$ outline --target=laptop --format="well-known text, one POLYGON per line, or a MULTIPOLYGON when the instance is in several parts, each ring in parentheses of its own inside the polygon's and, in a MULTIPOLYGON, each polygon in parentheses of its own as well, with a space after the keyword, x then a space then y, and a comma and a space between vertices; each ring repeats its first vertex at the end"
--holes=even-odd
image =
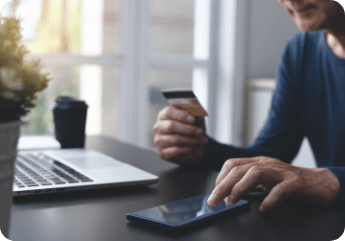
POLYGON ((55 150, 42 150, 18 151, 17 157, 15 163, 15 172, 13 184, 13 196, 39 194, 46 193, 72 191, 103 188, 108 187, 114 187, 152 184, 158 182, 158 177, 152 174, 128 164, 93 150, 77 149, 57 149, 55 150))

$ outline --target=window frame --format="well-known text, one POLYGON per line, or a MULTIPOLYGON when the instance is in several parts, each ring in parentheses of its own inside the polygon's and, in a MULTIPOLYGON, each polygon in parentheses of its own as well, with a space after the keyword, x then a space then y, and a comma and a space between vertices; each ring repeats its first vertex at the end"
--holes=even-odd
MULTIPOLYGON (((195 4, 209 4, 209 19, 210 25, 208 45, 209 49, 208 58, 200 59, 194 57, 176 56, 149 56, 150 12, 150 0, 121 0, 121 27, 123 54, 117 55, 106 54, 98 56, 88 56, 76 54, 31 54, 26 58, 31 59, 41 58, 43 64, 50 67, 54 66, 77 65, 94 64, 122 69, 121 81, 122 85, 121 107, 119 113, 120 117, 119 140, 149 149, 147 141, 149 112, 148 72, 150 68, 197 68, 207 70, 207 76, 200 81, 193 77, 193 90, 198 94, 201 90, 201 101, 209 113, 209 117, 206 120, 207 135, 220 140, 240 145, 242 141, 244 110, 243 106, 245 71, 246 22, 244 13, 248 5, 247 0, 195 0, 195 4)), ((194 15, 196 21, 201 16, 194 15)))

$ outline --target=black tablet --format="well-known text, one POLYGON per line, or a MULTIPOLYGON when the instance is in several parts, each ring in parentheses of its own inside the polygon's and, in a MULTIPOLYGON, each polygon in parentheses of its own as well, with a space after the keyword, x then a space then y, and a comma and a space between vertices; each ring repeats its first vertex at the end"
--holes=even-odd
POLYGON ((133 213, 127 214, 127 219, 131 221, 171 231, 176 231, 181 230, 187 227, 215 217, 225 213, 229 214, 229 218, 231 218, 231 212, 240 211, 248 207, 251 204, 245 200, 240 200, 236 205, 227 205, 224 199, 218 206, 210 206, 207 204, 207 200, 210 194, 201 195, 151 208, 133 213))

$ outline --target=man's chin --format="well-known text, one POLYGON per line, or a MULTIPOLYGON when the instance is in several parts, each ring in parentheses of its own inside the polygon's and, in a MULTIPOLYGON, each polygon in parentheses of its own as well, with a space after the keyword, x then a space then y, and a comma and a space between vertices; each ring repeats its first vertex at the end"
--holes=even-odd
POLYGON ((298 22, 296 23, 298 27, 298 28, 302 30, 307 32, 312 31, 317 31, 323 29, 321 26, 315 24, 311 24, 303 22, 298 22))

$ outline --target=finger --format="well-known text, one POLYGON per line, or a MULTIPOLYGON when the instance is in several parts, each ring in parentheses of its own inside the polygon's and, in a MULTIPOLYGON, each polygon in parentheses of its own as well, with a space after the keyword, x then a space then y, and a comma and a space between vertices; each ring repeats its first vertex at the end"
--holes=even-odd
POLYGON ((185 136, 179 135, 156 135, 154 139, 154 142, 158 149, 162 149, 175 146, 179 147, 192 146, 196 147, 200 146, 205 145, 208 143, 208 139, 205 135, 203 138, 198 138, 185 136))
POLYGON ((270 192, 272 188, 268 188, 264 186, 263 189, 262 189, 265 194, 268 194, 270 192))
POLYGON ((268 210, 270 210, 276 207, 283 201, 290 196, 295 192, 295 190, 293 182, 289 181, 284 181, 280 183, 273 187, 269 194, 264 200, 261 205, 259 209, 260 212, 264 212, 268 210))
POLYGON ((205 131, 201 128, 196 126, 182 123, 182 122, 170 120, 161 120, 154 125, 153 130, 155 134, 176 134, 188 136, 197 137, 201 137, 205 135, 205 131))
POLYGON ((195 149, 192 147, 178 147, 174 146, 172 147, 166 148, 160 151, 159 154, 160 158, 166 160, 173 162, 179 159, 180 157, 185 155, 193 151, 195 149))
POLYGON ((263 190, 264 188, 265 187, 261 184, 257 185, 253 190, 263 190))
POLYGON ((264 186, 261 184, 257 185, 254 189, 251 190, 254 191, 263 191, 264 190, 264 186))
POLYGON ((216 186, 223 180, 234 167, 244 165, 251 163, 255 163, 256 159, 254 158, 237 158, 235 159, 230 159, 225 162, 217 178, 216 182, 216 186))
POLYGON ((234 167, 228 174, 215 188, 212 192, 209 199, 208 200, 208 204, 212 206, 218 205, 221 201, 231 193, 233 187, 238 181, 242 179, 242 178, 253 164, 254 163, 250 163, 250 164, 234 167))
POLYGON ((268 188, 261 184, 259 184, 255 189, 254 187, 253 191, 258 191, 256 190, 261 191, 262 191, 266 194, 268 194, 270 190, 268 188))
POLYGON ((196 118, 192 115, 187 112, 188 111, 182 110, 177 108, 172 105, 170 105, 170 106, 163 109, 158 115, 158 120, 174 120, 185 123, 186 124, 194 124, 196 120, 196 118))
POLYGON ((205 118, 203 117, 195 117, 196 120, 195 121, 194 125, 201 128, 201 129, 206 130, 205 125, 205 118))
POLYGON ((281 182, 282 180, 281 174, 273 169, 266 167, 260 166, 256 166, 257 165, 250 167, 250 168, 240 181, 236 183, 233 187, 231 192, 232 196, 232 198, 228 199, 228 203, 233 205, 237 203, 242 197, 244 195, 249 192, 260 184, 268 184, 273 186, 277 183, 281 182))

